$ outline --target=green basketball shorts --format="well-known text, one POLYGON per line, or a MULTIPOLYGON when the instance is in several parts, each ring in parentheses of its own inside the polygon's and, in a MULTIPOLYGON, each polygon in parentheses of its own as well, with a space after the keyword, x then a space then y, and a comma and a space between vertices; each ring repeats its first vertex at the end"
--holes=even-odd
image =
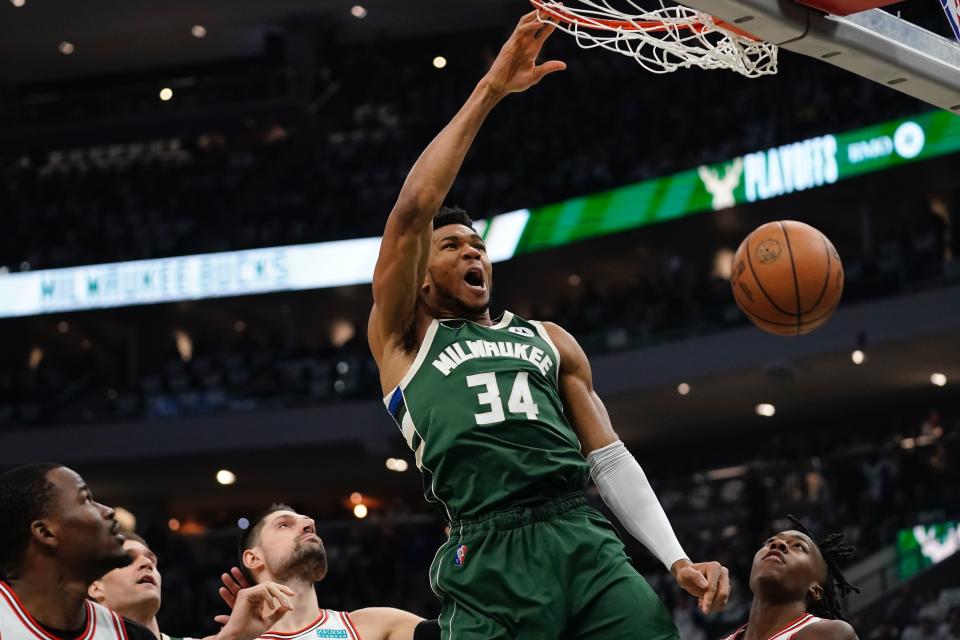
POLYGON ((679 635, 666 609, 642 576, 634 569, 613 526, 579 494, 535 507, 496 512, 474 520, 453 522, 449 539, 439 550, 430 568, 430 585, 442 601, 440 620, 443 640, 483 640, 504 639, 679 640, 679 635))

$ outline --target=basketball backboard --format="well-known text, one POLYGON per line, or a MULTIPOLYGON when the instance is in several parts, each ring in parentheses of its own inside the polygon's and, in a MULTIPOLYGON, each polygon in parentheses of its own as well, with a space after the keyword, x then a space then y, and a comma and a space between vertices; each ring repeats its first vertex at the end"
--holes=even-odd
POLYGON ((732 23, 759 38, 778 45, 786 50, 816 58, 907 94, 933 105, 960 115, 960 44, 938 35, 878 8, 861 9, 889 4, 891 0, 805 0, 803 5, 793 0, 682 0, 685 5, 732 23), (829 11, 849 14, 841 16, 829 11))

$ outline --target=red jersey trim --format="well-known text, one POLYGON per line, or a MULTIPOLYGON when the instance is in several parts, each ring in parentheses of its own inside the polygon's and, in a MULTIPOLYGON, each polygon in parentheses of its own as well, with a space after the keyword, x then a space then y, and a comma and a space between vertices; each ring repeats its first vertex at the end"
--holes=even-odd
POLYGON ((122 618, 115 612, 111 612, 114 622, 116 628, 118 640, 128 640, 128 636, 125 624, 122 618))
POLYGON ((779 636, 787 633, 792 630, 798 626, 803 624, 813 617, 812 614, 807 613, 799 618, 782 630, 774 634, 771 638, 775 638, 779 636))
POLYGON ((283 640, 295 637, 312 630, 316 627, 322 625, 326 620, 328 615, 327 610, 324 609, 316 620, 304 628, 300 630, 292 632, 269 632, 261 635, 260 638, 271 640, 283 640))
MULTIPOLYGON (((41 640, 63 640, 58 637, 47 633, 43 628, 32 616, 19 599, 14 590, 4 581, 0 581, 0 594, 9 605, 20 622, 34 635, 41 640)), ((96 631, 96 617, 92 605, 89 601, 85 601, 85 607, 87 618, 86 628, 77 640, 89 640, 96 631)))
POLYGON ((120 627, 122 623, 115 612, 111 612, 111 618, 114 628, 115 633, 118 640, 123 640, 123 636, 120 627))
POLYGON ((747 625, 745 624, 739 628, 732 634, 726 637, 724 640, 736 640, 742 632, 746 629, 747 625))
POLYGON ((85 640, 92 639, 96 632, 97 621, 96 618, 96 612, 94 611, 94 607, 90 600, 85 601, 87 605, 88 625, 90 629, 89 633, 81 636, 81 640, 85 640), (92 619, 92 624, 89 623, 92 619))
POLYGON ((338 612, 345 627, 351 635, 353 640, 361 640, 360 636, 355 627, 347 612, 338 612))
MULTIPOLYGON (((779 637, 804 624, 814 617, 813 614, 805 613, 787 625, 787 626, 771 635, 768 640, 772 640, 779 637)), ((724 640, 736 640, 746 629, 748 625, 744 624, 732 634, 724 640)))

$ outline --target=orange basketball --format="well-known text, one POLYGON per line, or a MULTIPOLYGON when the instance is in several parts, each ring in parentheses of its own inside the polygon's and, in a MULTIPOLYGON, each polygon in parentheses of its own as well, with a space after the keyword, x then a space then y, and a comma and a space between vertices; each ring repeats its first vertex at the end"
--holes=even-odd
POLYGON ((734 297, 739 307, 756 326, 770 333, 787 336, 806 334, 824 324, 834 312, 842 296, 844 277, 841 260, 832 243, 818 230, 802 222, 785 220, 765 224, 756 229, 742 243, 735 254, 731 281, 734 297))

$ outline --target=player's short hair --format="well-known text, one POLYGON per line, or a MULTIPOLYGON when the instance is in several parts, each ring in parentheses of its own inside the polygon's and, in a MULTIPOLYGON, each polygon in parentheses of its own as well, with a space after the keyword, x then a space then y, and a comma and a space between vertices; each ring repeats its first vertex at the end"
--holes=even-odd
POLYGON ((35 463, 14 468, 0 475, 0 557, 0 576, 5 578, 19 569, 29 542, 31 523, 48 515, 51 502, 57 491, 55 485, 47 479, 47 474, 52 470, 64 466, 58 463, 35 463))
POLYGON ((130 540, 137 542, 141 544, 148 549, 150 549, 150 546, 144 538, 137 534, 133 532, 124 532, 123 534, 125 541, 130 540))
POLYGON ((250 521, 248 528, 241 533, 238 544, 238 551, 239 567, 246 578, 251 584, 255 583, 253 577, 243 563, 243 555, 245 551, 257 546, 264 523, 267 517, 272 514, 279 511, 288 511, 297 512, 291 507, 282 503, 274 503, 258 515, 256 519, 250 521))
POLYGON ((433 229, 435 230, 447 225, 454 224, 458 224, 466 226, 473 229, 473 221, 464 209, 457 207, 450 207, 444 206, 439 209, 433 220, 433 229))

